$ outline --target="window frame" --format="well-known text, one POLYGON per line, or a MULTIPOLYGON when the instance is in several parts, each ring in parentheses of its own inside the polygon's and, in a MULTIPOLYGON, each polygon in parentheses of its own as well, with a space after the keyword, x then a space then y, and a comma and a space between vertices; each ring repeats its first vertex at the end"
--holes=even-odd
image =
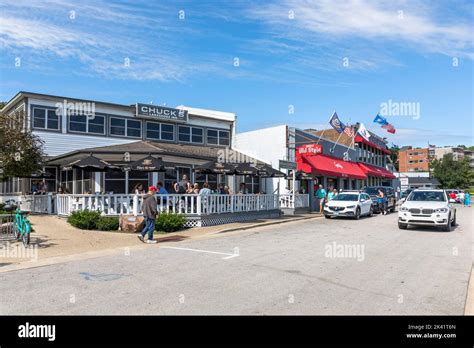
MULTIPOLYGON (((143 138, 143 124, 142 120, 123 117, 113 116, 109 115, 108 130, 108 135, 114 137, 128 138, 141 139, 143 138), (111 130, 112 126, 112 121, 113 119, 122 120, 124 121, 124 127, 125 133, 124 135, 114 134, 113 134, 111 130), (140 126, 140 136, 134 136, 128 135, 128 122, 130 121, 134 121, 139 122, 140 126)), ((118 126, 113 126, 116 127, 118 126)))
MULTIPOLYGON (((160 122, 152 121, 148 121, 148 119, 145 123, 145 139, 162 141, 173 142, 176 140, 176 128, 174 124, 160 122), (152 138, 148 136, 148 124, 154 124, 159 125, 159 131, 158 129, 159 137, 160 138, 152 138), (173 130, 172 135, 173 133, 173 139, 164 139, 162 135, 163 135, 163 125, 167 126, 171 126, 173 130)), ((153 132, 158 132, 155 130, 153 130, 153 132)), ((167 131, 166 131, 166 133, 171 133, 167 131)))
POLYGON ((98 113, 93 117, 102 117, 103 119, 103 131, 102 133, 92 132, 89 131, 89 124, 91 119, 86 115, 70 115, 73 116, 82 116, 86 118, 86 122, 85 123, 86 127, 86 131, 71 130, 70 123, 71 125, 71 117, 68 117, 67 128, 69 133, 86 134, 100 136, 105 136, 107 133, 107 115, 105 114, 98 113))
POLYGON ((231 134, 230 130, 226 129, 212 128, 207 128, 206 131, 206 144, 214 146, 230 146, 231 142, 231 134), (214 137, 213 135, 212 138, 217 138, 217 143, 213 143, 209 142, 209 131, 212 131, 217 133, 218 134, 214 137), (228 138, 228 144, 222 144, 221 141, 222 138, 220 133, 223 132, 224 132, 228 134, 227 140, 228 138))
POLYGON ((204 138, 205 140, 204 133, 205 135, 204 128, 200 127, 197 127, 189 125, 178 125, 177 130, 177 141, 181 143, 194 144, 204 144, 204 138), (180 128, 189 128, 189 141, 181 140, 180 137, 180 128), (200 135, 195 135, 203 137, 201 142, 193 142, 192 139, 194 134, 193 133, 193 129, 198 129, 202 131, 202 134, 200 135))
POLYGON ((55 109, 48 107, 37 105, 39 106, 31 106, 31 126, 33 130, 49 131, 56 132, 61 132, 61 120, 62 120, 61 116, 63 116, 56 113, 56 109, 55 109), (43 127, 36 127, 35 124, 35 110, 39 109, 37 110, 43 110, 44 112, 44 122, 45 126, 43 127), (57 120, 57 124, 58 124, 57 128, 49 128, 48 125, 48 116, 49 112, 53 112, 56 114, 57 120))

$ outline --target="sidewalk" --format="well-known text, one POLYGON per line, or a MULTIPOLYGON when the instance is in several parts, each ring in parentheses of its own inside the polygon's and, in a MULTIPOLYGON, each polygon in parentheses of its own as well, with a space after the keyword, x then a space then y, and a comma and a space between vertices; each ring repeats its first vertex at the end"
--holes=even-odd
MULTIPOLYGON (((30 217, 34 231, 32 232, 30 246, 35 256, 19 257, 25 255, 20 255, 13 257, 5 257, 4 253, 0 254, 0 273, 12 270, 34 267, 80 259, 96 257, 118 253, 129 252, 133 249, 149 248, 154 246, 139 242, 136 234, 117 232, 94 231, 82 230, 76 228, 67 223, 65 219, 56 216, 34 215, 30 217)), ((223 233, 249 229, 253 228, 309 219, 320 218, 318 213, 310 213, 292 216, 285 216, 275 219, 265 219, 247 222, 188 229, 172 233, 154 233, 159 245, 178 242, 185 240, 222 236, 223 233)), ((24 251, 22 244, 16 241, 1 241, 0 245, 4 252, 6 247, 13 248, 19 251, 24 251)))
POLYGON ((474 266, 471 270, 470 280, 469 281, 466 299, 465 310, 465 315, 474 315, 474 266))

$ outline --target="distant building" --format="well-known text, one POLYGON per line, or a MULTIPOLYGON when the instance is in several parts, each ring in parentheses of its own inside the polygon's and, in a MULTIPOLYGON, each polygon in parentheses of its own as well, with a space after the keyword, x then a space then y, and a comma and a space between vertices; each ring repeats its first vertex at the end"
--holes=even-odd
POLYGON ((406 147, 402 147, 399 152, 399 172, 429 172, 430 151, 432 149, 424 148, 413 148, 410 146, 406 147))
POLYGON ((455 147, 448 146, 444 147, 436 147, 435 150, 435 159, 441 160, 447 154, 452 154, 453 156, 453 160, 463 160, 465 157, 465 149, 461 147, 455 147))

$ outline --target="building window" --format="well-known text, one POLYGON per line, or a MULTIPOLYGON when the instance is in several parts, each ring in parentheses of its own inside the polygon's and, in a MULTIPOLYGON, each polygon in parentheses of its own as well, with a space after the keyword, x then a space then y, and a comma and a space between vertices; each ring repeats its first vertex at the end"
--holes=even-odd
POLYGON ((159 140, 166 140, 173 141, 174 139, 174 125, 160 123, 154 122, 147 122, 146 125, 146 136, 148 139, 159 140))
POLYGON ((56 110, 49 110, 42 108, 33 108, 33 128, 42 129, 55 130, 59 130, 59 117, 56 113, 56 110))
POLYGON ((73 191, 73 173, 72 169, 70 170, 62 170, 61 173, 61 185, 66 191, 66 193, 72 193, 73 191))
POLYGON ((71 115, 69 118, 69 131, 74 132, 88 133, 95 134, 100 134, 105 135, 105 116, 95 115, 93 118, 89 116, 83 115, 71 115))
POLYGON ((141 138, 141 122, 137 120, 125 119, 110 117, 110 134, 117 136, 124 136, 137 138, 141 138))
POLYGON ((122 194, 126 193, 125 190, 125 174, 124 172, 120 172, 116 171, 118 172, 105 172, 105 193, 122 194))
POLYGON ((137 185, 142 184, 145 191, 147 191, 149 185, 151 173, 139 171, 130 171, 128 175, 128 188, 129 192, 133 194, 135 193, 134 189, 137 185))
POLYGON ((221 145, 228 146, 230 143, 230 132, 228 131, 216 130, 207 130, 207 143, 213 145, 221 145))
POLYGON ((203 142, 203 129, 201 128, 185 126, 179 126, 178 129, 178 140, 181 142, 185 142, 198 143, 202 144, 203 142))

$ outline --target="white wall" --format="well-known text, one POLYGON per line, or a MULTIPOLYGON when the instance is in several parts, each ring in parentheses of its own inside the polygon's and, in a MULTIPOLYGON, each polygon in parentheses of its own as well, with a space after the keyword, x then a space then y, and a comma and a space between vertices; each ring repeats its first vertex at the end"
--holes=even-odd
MULTIPOLYGON (((279 126, 261 129, 236 134, 234 144, 235 149, 245 154, 270 164, 274 169, 279 169, 279 160, 285 160, 287 155, 287 125, 281 125, 279 126)), ((281 190, 285 188, 285 179, 269 178, 265 180, 266 192, 269 193, 273 192, 278 186, 279 181, 281 190)))

